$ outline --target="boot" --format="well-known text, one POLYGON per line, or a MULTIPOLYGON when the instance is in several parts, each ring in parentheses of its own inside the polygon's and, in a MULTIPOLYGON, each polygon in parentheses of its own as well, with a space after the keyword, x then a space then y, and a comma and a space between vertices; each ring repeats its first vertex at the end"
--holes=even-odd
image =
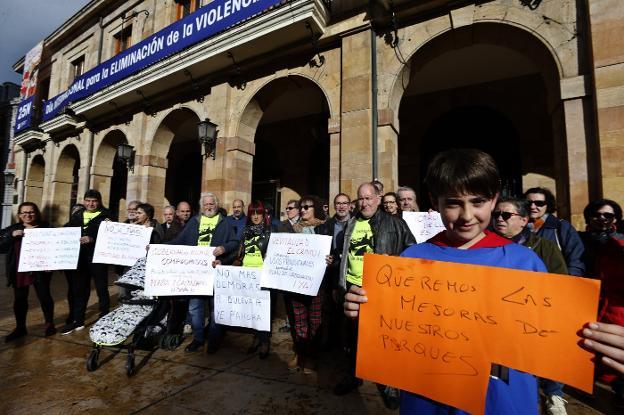
POLYGON ((25 327, 18 327, 8 335, 5 338, 5 343, 8 343, 18 339, 27 335, 27 331, 25 327))

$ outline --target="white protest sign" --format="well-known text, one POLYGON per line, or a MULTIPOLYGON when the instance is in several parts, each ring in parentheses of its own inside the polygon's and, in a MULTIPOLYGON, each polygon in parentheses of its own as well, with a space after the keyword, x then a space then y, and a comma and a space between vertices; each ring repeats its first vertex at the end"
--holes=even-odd
POLYGON ((20 251, 18 270, 20 272, 62 270, 73 270, 77 269, 80 247, 81 227, 68 227, 66 228, 41 228, 25 229, 20 251))
POLYGON ((307 295, 316 296, 324 275, 326 267, 326 257, 330 252, 332 236, 296 233, 272 233, 270 239, 262 269, 261 286, 265 288, 273 288, 307 295))
POLYGON ((445 229, 439 212, 402 212, 402 216, 415 238, 417 243, 422 243, 434 236, 445 229))
POLYGON ((212 263, 215 258, 213 254, 214 247, 206 247, 175 245, 168 245, 152 244, 149 249, 146 264, 145 287, 145 295, 152 296, 165 296, 190 295, 197 296, 213 294, 213 270, 212 263))
POLYGON ((270 291, 262 290, 260 284, 261 268, 226 266, 217 266, 214 275, 214 310, 216 323, 232 326, 251 328, 262 331, 270 331, 270 291))
POLYGON ((139 225, 121 223, 109 221, 102 221, 99 227, 98 234, 96 241, 93 259, 92 263, 99 263, 132 266, 138 258, 146 256, 146 247, 149 243, 153 228, 149 228, 139 225))

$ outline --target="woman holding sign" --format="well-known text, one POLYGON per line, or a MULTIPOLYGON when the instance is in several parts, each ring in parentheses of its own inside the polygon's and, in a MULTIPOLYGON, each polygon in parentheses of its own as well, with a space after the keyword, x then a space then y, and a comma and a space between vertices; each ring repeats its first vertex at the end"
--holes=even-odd
MULTIPOLYGON (((289 320, 291 324, 291 333, 293 340, 295 355, 287 366, 292 370, 301 370, 306 374, 312 373, 313 369, 312 360, 316 350, 316 335, 322 321, 323 290, 319 290, 318 294, 314 297, 292 293, 285 294, 285 301, 289 320)), ((300 201, 300 221, 292 226, 295 233, 305 233, 314 234, 316 226, 323 224, 325 215, 320 200, 312 196, 305 196, 300 201)))
MULTIPOLYGON (((247 267, 262 267, 270 237, 271 229, 269 222, 269 218, 261 201, 252 202, 248 207, 246 224, 242 232, 242 239, 239 248, 237 258, 232 265, 247 267)), ((248 355, 259 351, 259 359, 266 359, 269 355, 271 331, 255 331, 253 343, 247 351, 248 355)), ((270 304, 274 304, 273 299, 270 304)))
POLYGON ((162 228, 158 222, 154 218, 154 208, 151 204, 145 203, 140 203, 136 209, 135 224, 147 227, 152 227, 152 233, 150 239, 150 244, 158 244, 162 241, 164 236, 164 232, 162 228))
POLYGON ((6 275, 8 279, 8 286, 13 286, 14 292, 14 302, 13 306, 16 323, 16 328, 4 340, 8 343, 26 335, 26 318, 28 310, 28 303, 29 287, 33 285, 45 318, 45 337, 53 335, 57 332, 53 323, 54 303, 50 293, 51 272, 18 272, 18 268, 22 239, 24 235, 24 230, 40 227, 49 227, 49 225, 41 220, 41 215, 38 206, 31 202, 24 202, 18 206, 18 222, 2 230, 0 234, 0 250, 7 253, 6 264, 6 275))

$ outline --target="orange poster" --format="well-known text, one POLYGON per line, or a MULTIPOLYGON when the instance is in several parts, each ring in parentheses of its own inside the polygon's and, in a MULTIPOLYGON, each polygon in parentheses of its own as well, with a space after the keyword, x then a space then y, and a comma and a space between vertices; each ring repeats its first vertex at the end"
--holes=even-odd
POLYGON ((363 287, 367 292, 368 302, 361 306, 356 373, 358 377, 406 390, 475 414, 484 414, 485 401, 492 362, 570 385, 588 392, 592 392, 594 367, 592 362, 593 354, 580 348, 578 332, 586 323, 596 320, 600 285, 598 281, 584 278, 484 266, 366 254, 364 261, 363 287))

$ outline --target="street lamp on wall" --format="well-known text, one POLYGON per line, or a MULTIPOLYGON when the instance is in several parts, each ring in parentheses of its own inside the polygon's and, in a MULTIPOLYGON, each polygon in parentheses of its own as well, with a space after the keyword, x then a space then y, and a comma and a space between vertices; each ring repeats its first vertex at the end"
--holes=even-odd
POLYGON ((126 143, 120 143, 117 148, 117 157, 121 162, 125 163, 128 170, 134 173, 134 162, 136 151, 135 153, 134 147, 126 143))
POLYGON ((197 124, 198 128, 198 138, 203 149, 204 158, 212 157, 215 161, 216 151, 217 125, 213 123, 207 118, 203 121, 201 121, 197 124))

